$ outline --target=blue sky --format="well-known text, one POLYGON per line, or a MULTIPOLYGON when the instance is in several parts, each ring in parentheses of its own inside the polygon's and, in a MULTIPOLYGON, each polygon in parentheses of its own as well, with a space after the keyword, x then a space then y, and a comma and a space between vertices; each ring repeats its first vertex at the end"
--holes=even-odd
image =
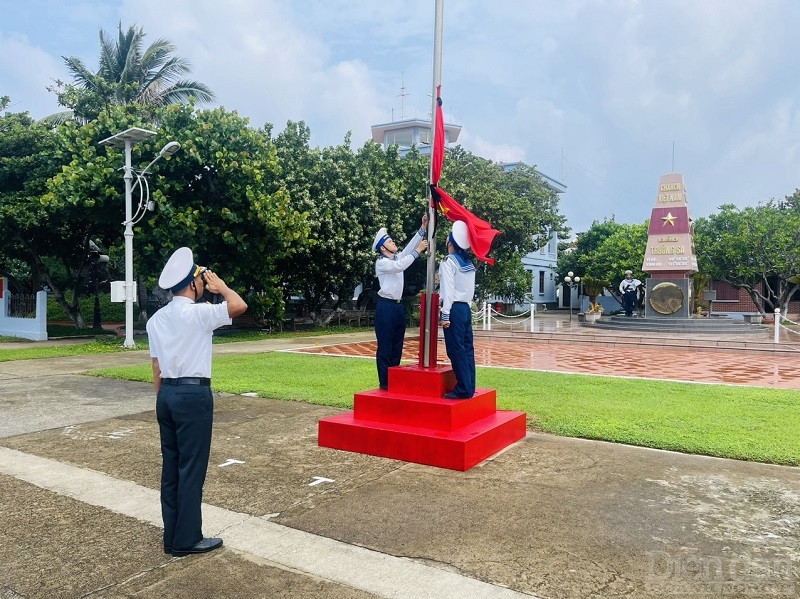
MULTIPOLYGON (((559 206, 575 232, 587 229, 593 221, 614 216, 619 222, 640 223, 650 216, 660 176, 673 170, 684 173, 692 216, 709 216, 724 202, 744 206, 792 194, 800 185, 800 80, 795 66, 800 47, 795 25, 800 23, 800 1, 784 0, 445 0, 442 75, 446 118, 463 126, 459 143, 478 155, 497 161, 525 161, 568 186, 559 206)), ((312 131, 312 143, 325 146, 340 143, 349 130, 356 148, 370 137, 370 125, 407 117, 428 118, 432 77, 433 0, 25 0, 0 0, 0 94, 12 97, 11 111, 28 111, 36 118, 58 111, 54 96, 45 89, 55 78, 68 79, 61 56, 78 56, 93 70, 97 65, 99 28, 115 32, 118 23, 144 27, 147 43, 163 36, 193 65, 192 77, 212 87, 222 105, 250 118, 255 127, 270 121, 279 132, 288 120, 306 120, 312 131)))

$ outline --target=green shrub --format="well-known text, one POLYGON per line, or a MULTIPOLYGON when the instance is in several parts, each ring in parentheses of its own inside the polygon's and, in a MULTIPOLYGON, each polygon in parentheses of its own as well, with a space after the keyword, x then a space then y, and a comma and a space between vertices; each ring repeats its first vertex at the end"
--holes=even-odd
MULTIPOLYGON (((110 294, 106 293, 99 294, 101 317, 102 322, 125 322, 125 302, 110 302, 110 294)), ((71 321, 61 306, 52 295, 48 295, 47 318, 49 322, 56 322, 71 321)), ((85 322, 91 324, 93 320, 94 308, 94 294, 87 296, 82 296, 79 300, 80 310, 85 322)), ((134 303, 134 322, 138 321, 139 311, 138 303, 134 303)), ((67 296, 69 302, 72 296, 67 296)))

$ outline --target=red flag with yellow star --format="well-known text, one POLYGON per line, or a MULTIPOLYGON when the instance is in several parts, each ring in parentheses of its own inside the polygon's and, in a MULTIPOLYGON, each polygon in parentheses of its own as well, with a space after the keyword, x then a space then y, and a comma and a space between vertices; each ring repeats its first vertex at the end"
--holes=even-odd
POLYGON ((440 210, 445 217, 452 221, 462 220, 466 223, 470 239, 471 249, 478 259, 494 266, 494 260, 487 257, 495 237, 502 232, 494 229, 490 223, 476 216, 459 203, 438 186, 443 165, 445 132, 442 111, 442 103, 440 95, 441 86, 437 86, 437 104, 435 117, 434 140, 432 158, 431 202, 432 206, 440 210))

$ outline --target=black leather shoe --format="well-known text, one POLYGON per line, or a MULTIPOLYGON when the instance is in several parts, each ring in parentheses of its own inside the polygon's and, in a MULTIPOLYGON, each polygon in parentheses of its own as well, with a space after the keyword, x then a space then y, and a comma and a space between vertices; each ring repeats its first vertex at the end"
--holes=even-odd
POLYGON ((172 552, 172 547, 164 545, 164 553, 167 554, 171 554, 172 552))
POLYGON ((462 399, 469 399, 464 397, 459 396, 453 392, 448 392, 450 393, 445 393, 442 397, 446 399, 457 399, 455 400, 462 399))
POLYGON ((209 552, 221 547, 222 547, 224 541, 220 538, 204 538, 193 546, 185 549, 172 549, 172 555, 176 557, 181 557, 192 554, 196 554, 209 552))

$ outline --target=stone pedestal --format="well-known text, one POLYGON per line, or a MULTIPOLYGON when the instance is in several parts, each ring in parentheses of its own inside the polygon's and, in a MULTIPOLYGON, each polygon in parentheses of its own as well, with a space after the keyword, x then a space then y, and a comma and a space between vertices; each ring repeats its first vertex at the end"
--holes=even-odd
POLYGON ((692 282, 690 278, 668 279, 652 277, 647 280, 645 303, 645 318, 689 318, 691 314, 692 296, 691 298, 692 282))

